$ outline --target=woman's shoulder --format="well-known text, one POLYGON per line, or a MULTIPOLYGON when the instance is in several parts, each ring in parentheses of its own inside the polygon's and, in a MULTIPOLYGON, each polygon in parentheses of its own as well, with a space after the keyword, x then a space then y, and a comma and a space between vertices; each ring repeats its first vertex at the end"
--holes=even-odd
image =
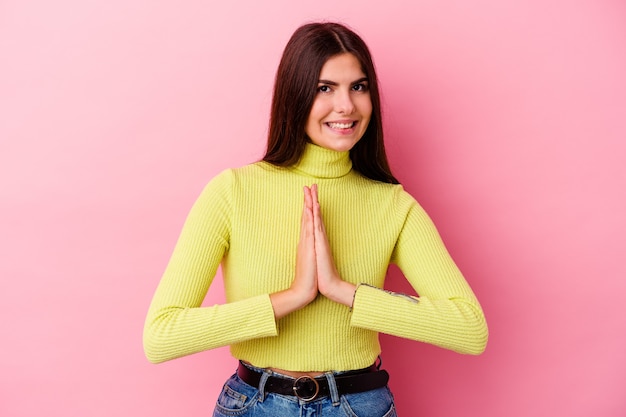
POLYGON ((217 182, 221 183, 226 182, 230 182, 238 180, 243 180, 268 173, 268 172, 275 171, 280 168, 274 166, 263 161, 254 162, 244 165, 235 167, 225 168, 212 178, 210 179, 209 183, 217 182))
POLYGON ((274 173, 286 170, 286 169, 261 160, 249 163, 245 165, 240 166, 231 168, 224 170, 230 172, 230 174, 239 177, 247 177, 259 175, 266 175, 269 173, 274 173))
POLYGON ((367 199, 380 205, 390 208, 398 212, 406 212, 414 206, 419 205, 414 197, 406 190, 402 184, 388 183, 374 180, 363 176, 363 175, 356 173, 354 184, 359 190, 359 192, 367 196, 367 199))
POLYGON ((205 187, 205 192, 233 193, 237 190, 242 190, 249 189, 250 186, 257 187, 261 184, 268 183, 268 179, 275 175, 286 168, 277 167, 262 161, 260 162, 254 162, 243 166, 227 168, 219 172, 209 180, 205 187))
POLYGON ((366 177, 360 173, 353 171, 358 185, 361 187, 368 188, 373 191, 389 195, 395 197, 407 197, 412 198, 408 192, 404 188, 402 184, 396 183, 390 183, 379 181, 366 177))

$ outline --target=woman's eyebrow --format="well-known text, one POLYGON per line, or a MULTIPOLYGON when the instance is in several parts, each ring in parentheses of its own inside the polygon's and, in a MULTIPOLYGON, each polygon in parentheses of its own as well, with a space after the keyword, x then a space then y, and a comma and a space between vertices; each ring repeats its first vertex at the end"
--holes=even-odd
MULTIPOLYGON (((335 86, 339 85, 337 82, 329 80, 320 79, 318 82, 319 84, 323 84, 335 86)), ((369 81, 367 77, 363 77, 351 83, 351 85, 369 81)))
POLYGON ((363 77, 357 80, 352 83, 354 86, 354 84, 358 84, 363 82, 367 82, 369 81, 367 77, 363 77))

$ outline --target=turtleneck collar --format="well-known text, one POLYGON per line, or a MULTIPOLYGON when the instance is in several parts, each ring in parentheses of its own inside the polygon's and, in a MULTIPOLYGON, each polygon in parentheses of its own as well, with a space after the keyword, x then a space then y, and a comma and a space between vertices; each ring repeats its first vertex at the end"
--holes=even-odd
POLYGON ((349 151, 340 152, 324 148, 320 146, 311 143, 307 143, 301 159, 292 167, 296 170, 317 178, 336 178, 341 177, 349 173, 352 168, 352 163, 349 155, 349 151))

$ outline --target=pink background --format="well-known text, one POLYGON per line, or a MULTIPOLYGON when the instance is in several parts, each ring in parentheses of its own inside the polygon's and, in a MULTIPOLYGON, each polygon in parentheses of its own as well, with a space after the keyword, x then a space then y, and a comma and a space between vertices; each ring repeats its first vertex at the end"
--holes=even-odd
MULTIPOLYGON (((371 47, 381 78, 390 161, 398 177, 431 214, 452 253, 481 300, 491 329, 487 353, 478 357, 463 356, 424 344, 383 336, 384 356, 400 415, 436 417, 623 416, 626 409, 626 316, 624 312, 626 227, 626 4, 620 0, 453 0, 385 1, 375 6, 352 0, 302 3, 275 0, 238 2, 126 0, 96 1, 73 0, 45 1, 1 0, 0 5, 0 336, 0 416, 209 416, 222 384, 236 365, 225 347, 160 365, 149 364, 142 354, 141 334, 146 310, 189 208, 205 183, 223 168, 247 164, 263 155, 273 76, 286 40, 298 25, 317 18, 343 21, 356 29, 371 47)), ((407 289, 397 271, 391 271, 390 288, 407 289)), ((213 286, 206 303, 221 302, 221 285, 213 286)))

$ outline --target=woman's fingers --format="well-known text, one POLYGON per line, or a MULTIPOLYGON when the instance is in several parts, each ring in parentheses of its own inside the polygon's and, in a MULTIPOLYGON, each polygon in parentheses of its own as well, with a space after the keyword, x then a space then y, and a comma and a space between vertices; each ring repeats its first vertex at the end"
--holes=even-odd
POLYGON ((321 210, 319 202, 318 193, 318 188, 317 184, 313 184, 310 189, 311 195, 312 210, 315 229, 316 233, 322 233, 325 237, 325 230, 324 225, 321 214, 321 210))
POLYGON ((301 232, 305 232, 308 231, 309 221, 312 225, 312 199, 311 190, 305 186, 303 190, 304 194, 303 210, 302 214, 301 225, 301 232))

